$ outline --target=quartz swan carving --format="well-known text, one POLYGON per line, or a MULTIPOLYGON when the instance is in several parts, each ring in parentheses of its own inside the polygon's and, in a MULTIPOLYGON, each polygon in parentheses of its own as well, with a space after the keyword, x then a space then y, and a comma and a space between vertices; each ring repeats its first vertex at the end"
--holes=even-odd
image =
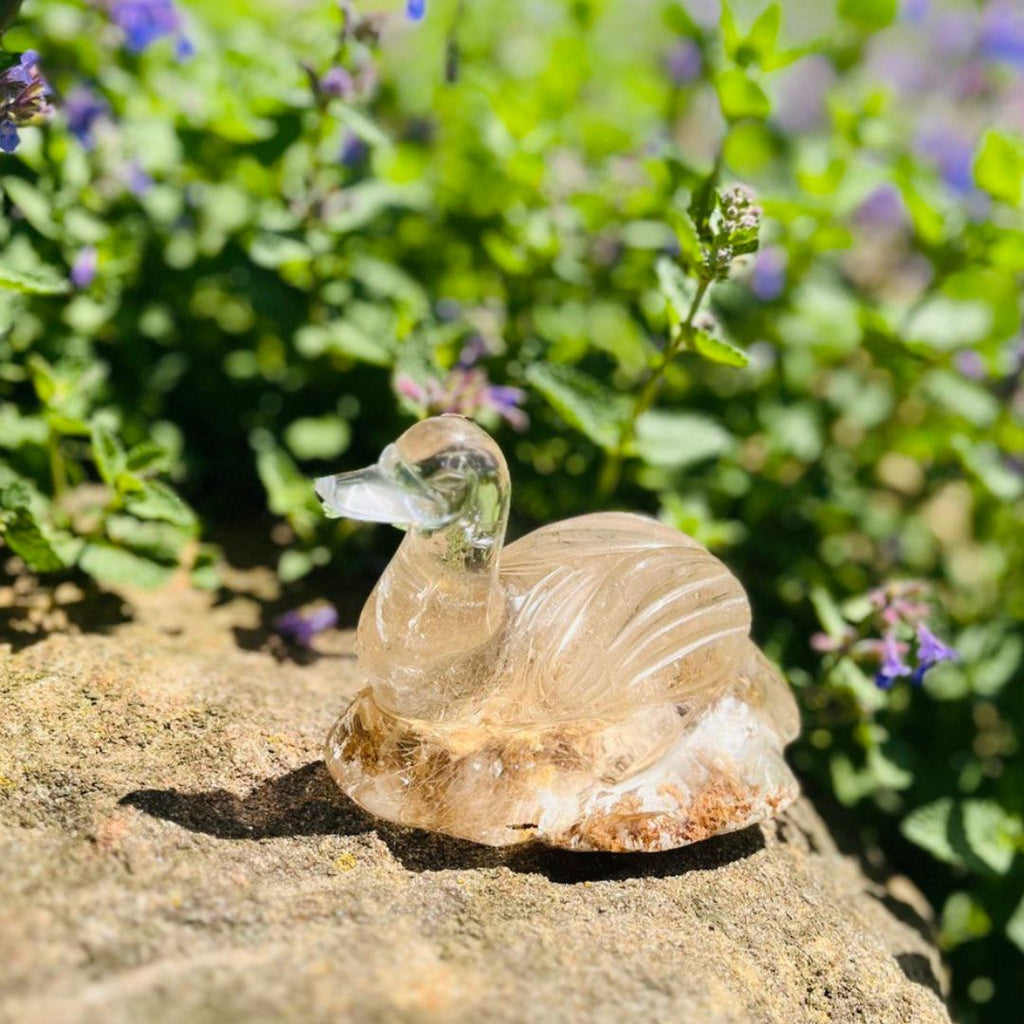
POLYGON ((627 513, 594 513, 543 527, 503 548, 511 487, 500 448, 482 428, 462 417, 447 415, 424 420, 405 432, 370 469, 321 478, 314 484, 328 514, 399 525, 407 534, 368 600, 359 622, 356 652, 368 685, 335 724, 326 742, 326 763, 339 786, 362 807, 383 818, 496 846, 535 841, 577 850, 654 851, 676 847, 772 817, 795 798, 799 789, 781 753, 799 731, 799 717, 790 688, 750 639, 751 612, 744 589, 725 565, 694 540, 655 520, 627 513))

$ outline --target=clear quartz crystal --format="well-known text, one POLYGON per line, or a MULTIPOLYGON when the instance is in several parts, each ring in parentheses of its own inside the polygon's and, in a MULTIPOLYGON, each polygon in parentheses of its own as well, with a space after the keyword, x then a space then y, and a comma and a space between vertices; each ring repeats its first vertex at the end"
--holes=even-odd
POLYGON ((330 514, 395 523, 408 532, 359 619, 357 652, 368 685, 336 723, 327 740, 326 762, 341 788, 360 805, 383 818, 497 846, 535 840, 580 850, 663 850, 771 818, 799 792, 781 751, 798 734, 799 717, 790 688, 750 639, 750 610, 744 588, 723 563, 692 539, 650 518, 626 513, 592 514, 548 525, 503 548, 510 484, 505 460, 493 439, 468 419, 442 415, 414 425, 370 469, 319 479, 315 487, 330 514))

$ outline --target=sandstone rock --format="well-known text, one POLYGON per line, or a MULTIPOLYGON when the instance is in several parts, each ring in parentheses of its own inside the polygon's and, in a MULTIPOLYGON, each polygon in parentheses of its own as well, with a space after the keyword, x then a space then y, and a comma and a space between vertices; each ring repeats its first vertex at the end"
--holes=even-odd
POLYGON ((260 605, 244 596, 212 607, 196 594, 169 592, 137 603, 135 619, 98 634, 0 638, 0 1019, 24 1022, 420 1021, 659 1021, 743 1024, 864 1021, 925 1024, 950 1020, 939 991, 944 972, 929 936, 929 908, 907 881, 869 882, 854 859, 839 852, 811 805, 802 800, 777 821, 662 854, 584 854, 539 848, 497 850, 375 822, 337 791, 320 760, 327 729, 359 687, 349 632, 324 637, 320 654, 306 665, 238 645, 259 625, 260 605))

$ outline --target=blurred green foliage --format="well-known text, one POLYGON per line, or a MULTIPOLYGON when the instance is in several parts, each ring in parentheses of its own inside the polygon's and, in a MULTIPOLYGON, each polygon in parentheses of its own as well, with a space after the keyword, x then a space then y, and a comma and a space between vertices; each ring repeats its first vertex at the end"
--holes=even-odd
POLYGON ((951 11, 977 30, 952 56, 942 50, 943 10, 922 25, 924 5, 868 0, 758 6, 737 1, 716 17, 705 2, 589 0, 432 0, 422 23, 320 0, 198 0, 183 6, 194 56, 182 62, 166 40, 133 55, 100 4, 53 0, 26 4, 3 46, 38 51, 59 112, 50 126, 22 130, 19 149, 0 163, 0 539, 38 573, 85 572, 104 582, 158 585, 183 565, 199 585, 216 585, 216 551, 199 541, 269 512, 290 524, 278 571, 289 581, 330 562, 342 573, 367 549, 367 532, 322 518, 307 481, 317 473, 365 464, 460 377, 459 354, 477 345, 476 381, 525 388, 530 428, 517 435, 492 402, 474 409, 510 455, 517 528, 613 505, 650 511, 717 550, 751 590, 758 636, 799 689, 806 730, 792 757, 815 795, 843 803, 869 861, 880 848, 937 903, 963 1021, 1017 1019, 1024 948, 1024 677, 1024 401, 1022 323, 1024 142, 1011 129, 1022 91, 1020 61, 984 27, 990 10, 965 4, 951 11), (909 576, 929 581, 961 659, 884 693, 841 642, 872 587, 909 576), (758 231, 727 221, 723 189, 750 184, 765 215, 758 231), (907 101, 904 69, 931 65, 949 84, 907 101), (818 629, 837 642, 823 658, 808 643, 818 629))

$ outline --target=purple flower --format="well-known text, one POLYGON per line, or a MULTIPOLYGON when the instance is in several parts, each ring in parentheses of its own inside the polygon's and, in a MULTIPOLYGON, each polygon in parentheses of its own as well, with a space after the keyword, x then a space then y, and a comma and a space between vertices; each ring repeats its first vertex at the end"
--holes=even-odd
POLYGON ((785 250, 777 246, 770 246, 759 251, 756 255, 750 281, 753 294, 762 301, 771 301, 781 294, 785 287, 788 258, 785 250))
POLYGON ((92 131, 97 121, 110 114, 109 107, 106 101, 87 86, 79 86, 72 90, 65 99, 62 105, 69 130, 86 149, 92 149, 94 142, 92 131))
POLYGON ((395 388, 398 394, 417 404, 426 405, 429 400, 428 389, 422 386, 407 374, 398 374, 395 380, 395 388))
POLYGON ((987 369, 984 361, 978 353, 970 349, 965 349, 957 352, 954 358, 954 362, 959 372, 970 379, 979 380, 987 377, 987 369))
POLYGON ((141 53, 155 42, 166 37, 174 37, 176 55, 180 60, 189 57, 194 52, 191 44, 183 33, 181 15, 173 0, 109 0, 109 14, 125 35, 125 48, 132 53, 141 53))
POLYGON ((702 67, 702 57, 700 49, 692 39, 682 39, 669 52, 665 59, 665 66, 669 79, 674 86, 679 87, 695 80, 700 74, 702 67))
POLYGON ((822 127, 827 122, 827 109, 825 99, 836 79, 835 67, 825 56, 813 55, 801 59, 779 73, 776 89, 776 102, 772 117, 774 122, 787 133, 795 135, 812 132, 822 127))
POLYGON ((902 656, 908 645, 897 642, 894 632, 890 630, 884 635, 882 643, 882 662, 875 678, 876 685, 882 689, 890 689, 897 678, 910 675, 912 670, 903 660, 902 656))
POLYGON ((20 141, 17 129, 11 120, 7 119, 0 122, 0 150, 7 153, 13 153, 16 149, 20 141))
POLYGON ((31 85, 33 80, 33 72, 38 62, 38 55, 35 51, 29 50, 21 54, 17 64, 7 69, 3 77, 9 82, 24 85, 31 85))
POLYGON ((484 389, 480 402, 481 407, 488 408, 495 412, 517 431, 523 432, 528 428, 529 419, 526 413, 519 407, 526 401, 527 395, 523 389, 511 386, 487 385, 484 389))
POLYGON ((926 672, 939 662, 959 659, 958 652, 938 639, 924 623, 918 623, 917 628, 917 638, 918 642, 917 655, 918 663, 913 673, 911 681, 916 685, 920 685, 926 672))
POLYGON ((16 62, 0 74, 0 149, 8 153, 14 152, 20 141, 17 129, 24 126, 42 123, 52 114, 52 108, 46 98, 51 90, 38 69, 38 55, 33 51, 25 51, 16 62))
POLYGON ((323 605, 308 611, 294 609, 283 614, 274 620, 273 626, 275 631, 285 639, 304 647, 310 647, 313 639, 316 635, 336 626, 339 620, 338 612, 332 605, 323 605))
POLYGON ((987 5, 984 14, 980 51, 989 59, 1006 62, 1024 70, 1024 11, 1014 3, 1003 1, 987 5))
POLYGON ((413 21, 419 21, 424 18, 426 11, 426 0, 407 0, 406 7, 406 13, 408 18, 413 21))
POLYGON ((930 0, 904 0, 902 7, 901 13, 903 20, 910 24, 919 25, 925 21, 930 12, 930 0))
POLYGON ((98 265, 98 254, 95 246, 87 245, 78 252, 71 269, 69 276, 71 283, 77 288, 86 288, 92 283, 96 276, 98 265))
POLYGON ((364 139, 354 132, 347 131, 343 139, 339 154, 339 160, 342 165, 349 168, 356 168, 365 161, 369 153, 369 149, 364 139))
POLYGON ((460 368, 468 369, 491 354, 490 350, 484 338, 478 334, 473 334, 465 342, 459 356, 457 364, 460 368))
POLYGON ((857 221, 867 227, 902 227, 908 223, 907 210, 901 194, 897 188, 891 184, 886 183, 875 188, 857 207, 854 216, 857 221))
POLYGON ((138 197, 144 195, 154 184, 153 179, 137 160, 131 160, 124 168, 122 173, 124 182, 131 193, 138 197))
POLYGON ((471 417, 484 410, 495 413, 517 430, 525 430, 529 422, 527 415, 520 407, 526 399, 526 393, 520 388, 491 384, 485 368, 456 366, 441 380, 431 377, 421 384, 406 374, 399 374, 395 379, 394 390, 429 414, 454 413, 471 417))
POLYGON ((350 73, 345 69, 339 66, 333 66, 319 79, 319 89, 326 95, 341 98, 347 98, 352 94, 354 87, 354 82, 350 73))
POLYGON ((973 168, 974 150, 973 143, 959 134, 940 128, 923 132, 917 140, 917 149, 924 156, 932 161, 947 184, 957 192, 966 195, 974 190, 973 168))

